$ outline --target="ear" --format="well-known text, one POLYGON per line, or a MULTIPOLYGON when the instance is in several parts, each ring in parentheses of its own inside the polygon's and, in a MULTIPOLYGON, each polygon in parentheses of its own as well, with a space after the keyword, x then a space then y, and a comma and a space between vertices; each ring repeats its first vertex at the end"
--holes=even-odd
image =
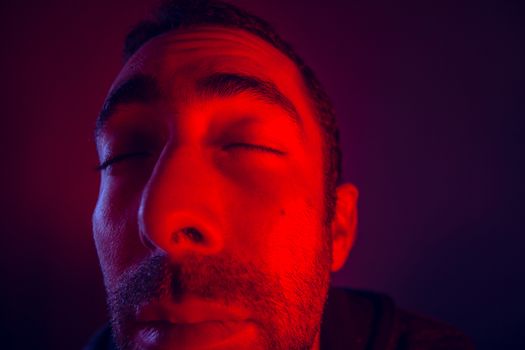
POLYGON ((351 184, 347 183, 337 187, 336 192, 336 202, 334 214, 331 225, 332 245, 332 264, 331 269, 333 273, 338 270, 343 266, 354 243, 356 234, 357 218, 357 208, 358 190, 351 184))

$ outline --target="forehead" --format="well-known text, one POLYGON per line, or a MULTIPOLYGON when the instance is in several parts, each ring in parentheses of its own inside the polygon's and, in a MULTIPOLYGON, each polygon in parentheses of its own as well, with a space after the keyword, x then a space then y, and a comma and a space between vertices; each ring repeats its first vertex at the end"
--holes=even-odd
POLYGON ((293 75, 298 78, 298 72, 293 62, 281 52, 259 37, 243 30, 214 26, 198 26, 165 33, 146 42, 129 60, 121 73, 125 74, 138 69, 159 72, 195 65, 204 64, 208 66, 213 65, 217 68, 227 69, 254 70, 258 71, 262 74, 275 75, 293 75))
POLYGON ((179 90, 184 87, 191 87, 193 82, 200 78, 216 72, 237 73, 249 76, 254 76, 274 83, 296 106, 300 114, 304 117, 311 114, 311 108, 300 72, 296 65, 284 54, 267 42, 255 35, 243 30, 216 26, 198 26, 165 33, 146 42, 126 63, 115 80, 111 88, 113 91, 132 77, 141 74, 155 77, 163 90, 174 92, 179 96, 184 92, 179 90))

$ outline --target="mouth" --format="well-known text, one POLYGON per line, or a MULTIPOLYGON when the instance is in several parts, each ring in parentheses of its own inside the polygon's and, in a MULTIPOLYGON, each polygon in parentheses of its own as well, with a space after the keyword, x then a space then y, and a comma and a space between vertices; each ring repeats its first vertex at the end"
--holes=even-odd
POLYGON ((136 316, 137 322, 135 336, 135 340, 141 349, 191 349, 210 348, 217 349, 236 348, 235 344, 244 345, 250 342, 255 335, 256 325, 249 317, 248 312, 240 308, 194 299, 180 303, 164 302, 157 302, 139 307, 136 316))
POLYGON ((249 339, 253 337, 254 325, 247 321, 210 321, 188 324, 175 324, 163 321, 151 322, 141 323, 136 334, 136 340, 141 349, 211 349, 239 348, 235 344, 243 345, 247 344, 249 339))

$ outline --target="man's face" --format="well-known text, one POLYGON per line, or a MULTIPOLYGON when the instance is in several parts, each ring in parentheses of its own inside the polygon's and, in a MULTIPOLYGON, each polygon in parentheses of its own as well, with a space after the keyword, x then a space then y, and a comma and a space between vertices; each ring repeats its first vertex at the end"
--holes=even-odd
POLYGON ((151 40, 130 58, 114 82, 102 113, 97 138, 97 146, 102 166, 99 199, 93 215, 94 237, 104 277, 116 340, 122 349, 212 349, 311 349, 318 340, 319 325, 329 282, 331 253, 328 229, 325 225, 325 196, 321 131, 316 121, 297 67, 284 55, 258 37, 239 30, 205 26, 166 34, 151 40))

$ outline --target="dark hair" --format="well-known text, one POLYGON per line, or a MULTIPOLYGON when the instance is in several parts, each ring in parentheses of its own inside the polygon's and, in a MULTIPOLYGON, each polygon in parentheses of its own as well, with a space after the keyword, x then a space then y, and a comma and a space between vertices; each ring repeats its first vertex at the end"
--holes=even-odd
POLYGON ((266 21, 230 4, 214 0, 167 0, 162 3, 153 14, 153 18, 139 23, 129 32, 126 38, 123 52, 125 61, 129 59, 144 43, 157 36, 166 32, 178 29, 201 25, 217 25, 244 30, 253 34, 265 40, 283 53, 293 61, 299 69, 313 104, 318 122, 323 132, 324 152, 324 167, 327 215, 328 222, 332 219, 335 201, 335 189, 341 178, 341 154, 338 129, 334 110, 331 102, 311 68, 306 65, 293 49, 290 44, 283 40, 266 21))

